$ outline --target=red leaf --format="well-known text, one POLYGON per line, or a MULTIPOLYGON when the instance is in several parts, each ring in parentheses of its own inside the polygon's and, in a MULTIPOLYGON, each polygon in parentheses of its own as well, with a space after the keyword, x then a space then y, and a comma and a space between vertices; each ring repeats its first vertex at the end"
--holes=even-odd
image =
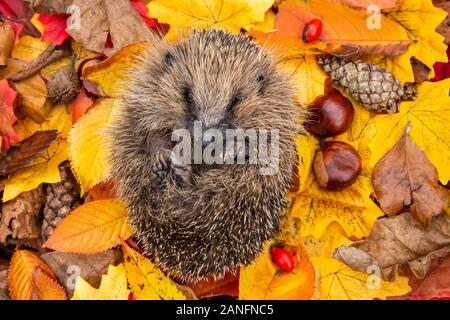
POLYGON ((16 91, 9 86, 8 81, 4 79, 5 80, 0 80, 0 133, 3 137, 4 143, 6 148, 8 149, 11 141, 15 142, 19 142, 21 139, 14 130, 13 125, 17 119, 13 111, 13 105, 17 95, 16 91))
POLYGON ((72 124, 75 124, 80 117, 85 114, 86 111, 92 106, 93 102, 93 100, 86 95, 85 89, 81 90, 78 96, 72 105, 72 124))
POLYGON ((44 24, 44 32, 41 41, 50 41, 60 46, 66 39, 70 37, 65 31, 67 24, 67 19, 69 16, 68 14, 60 13, 62 14, 50 15, 51 16, 40 14, 38 19, 44 24))
POLYGON ((159 25, 156 19, 150 18, 148 16, 148 9, 143 3, 138 0, 131 0, 131 3, 139 14, 140 14, 144 21, 150 28, 154 29, 158 28, 159 25))
POLYGON ((437 262, 433 260, 432 266, 432 270, 425 278, 421 280, 416 278, 412 276, 410 278, 410 285, 414 290, 405 298, 411 300, 446 300, 450 298, 450 256, 445 257, 447 258, 439 259, 437 262), (435 263, 438 265, 433 268, 433 266, 435 263))
POLYGON ((16 34, 23 35, 30 35, 34 37, 40 37, 40 32, 30 21, 33 15, 33 11, 29 6, 29 5, 22 0, 0 0, 0 15, 3 19, 8 21, 14 25, 22 25, 21 29, 15 26, 16 34), (16 31, 20 30, 20 34, 16 31))
MULTIPOLYGON (((436 62, 434 65, 435 75, 435 79, 434 77, 433 81, 440 81, 445 79, 450 78, 450 61, 449 62, 436 62)), ((450 46, 447 50, 447 56, 449 57, 449 61, 450 59, 450 46)))

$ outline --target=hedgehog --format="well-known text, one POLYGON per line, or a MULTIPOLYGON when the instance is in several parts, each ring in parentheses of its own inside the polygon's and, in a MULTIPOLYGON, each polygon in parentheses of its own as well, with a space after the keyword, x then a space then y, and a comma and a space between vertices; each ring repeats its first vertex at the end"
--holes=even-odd
MULTIPOLYGON (((290 78, 280 70, 281 60, 245 34, 238 35, 215 29, 192 31, 175 45, 162 40, 147 46, 136 59, 137 63, 130 74, 117 115, 110 129, 113 143, 111 149, 111 174, 117 183, 118 196, 126 203, 128 216, 135 233, 135 238, 144 255, 152 259, 158 267, 172 277, 184 280, 197 281, 207 278, 220 279, 227 273, 253 262, 263 250, 265 244, 274 237, 287 204, 286 193, 290 186, 296 158, 294 136, 303 129, 299 125, 304 112, 296 102, 290 78), (249 161, 247 150, 242 162, 211 164, 175 161, 173 150, 176 144, 173 140, 173 132, 182 128, 193 134, 194 121, 206 130, 213 128, 221 132, 232 130, 266 129, 277 132, 277 169, 270 174, 261 174, 262 163, 249 161)), ((250 146, 247 138, 244 146, 250 146)))

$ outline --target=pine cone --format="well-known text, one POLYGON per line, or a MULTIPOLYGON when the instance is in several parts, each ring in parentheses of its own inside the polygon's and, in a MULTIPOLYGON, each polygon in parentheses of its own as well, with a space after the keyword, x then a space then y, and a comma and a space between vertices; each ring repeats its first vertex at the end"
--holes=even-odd
POLYGON ((44 241, 47 240, 61 220, 65 218, 70 212, 80 204, 80 195, 75 190, 75 181, 67 165, 63 164, 59 167, 62 179, 60 182, 47 185, 46 190, 46 201, 43 213, 44 218, 43 219, 41 235, 44 241))
POLYGON ((382 69, 378 66, 356 61, 347 60, 334 56, 326 55, 324 56, 318 56, 317 61, 320 66, 329 74, 334 82, 344 88, 346 92, 365 107, 371 111, 393 113, 397 112, 399 108, 399 102, 407 97, 405 91, 400 85, 400 81, 396 78, 388 71, 382 69))

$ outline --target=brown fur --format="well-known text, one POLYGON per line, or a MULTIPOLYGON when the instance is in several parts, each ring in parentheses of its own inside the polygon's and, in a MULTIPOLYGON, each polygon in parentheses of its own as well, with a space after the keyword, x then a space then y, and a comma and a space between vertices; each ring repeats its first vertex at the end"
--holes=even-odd
POLYGON ((261 252, 265 241, 270 240, 278 227, 280 216, 286 205, 285 194, 289 186, 296 154, 293 138, 298 129, 296 124, 300 111, 293 98, 294 93, 287 77, 277 69, 277 61, 260 46, 243 35, 233 35, 217 30, 193 32, 183 41, 174 46, 162 42, 148 49, 140 58, 141 63, 132 74, 132 79, 123 98, 121 112, 113 127, 112 174, 118 181, 118 190, 121 197, 127 204, 130 220, 135 229, 135 234, 145 254, 153 257, 158 266, 170 274, 185 279, 198 280, 210 276, 220 278, 226 273, 253 261, 261 252), (170 148, 170 134, 174 129, 190 127, 191 115, 213 127, 218 120, 223 118, 235 96, 240 97, 229 121, 235 127, 246 129, 255 128, 280 129, 280 156, 279 171, 274 175, 261 175, 257 164, 221 165, 209 169, 193 171, 192 182, 180 186, 169 175, 163 193, 156 190, 151 178, 156 151, 161 148, 170 148), (186 92, 192 90, 192 103, 186 102, 186 92))

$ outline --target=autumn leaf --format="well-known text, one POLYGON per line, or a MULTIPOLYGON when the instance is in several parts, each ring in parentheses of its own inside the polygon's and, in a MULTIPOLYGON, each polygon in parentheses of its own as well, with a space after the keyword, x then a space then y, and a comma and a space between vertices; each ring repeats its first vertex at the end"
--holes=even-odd
POLYGON ((311 0, 307 1, 295 0, 287 0, 279 5, 279 11, 275 20, 275 32, 263 33, 258 31, 249 33, 263 43, 290 50, 297 50, 322 51, 348 55, 354 54, 379 52, 385 55, 394 56, 406 51, 411 41, 402 25, 382 16, 380 17, 382 29, 368 28, 369 18, 365 10, 358 10, 352 9, 339 3, 331 3, 325 0, 311 0), (316 17, 323 21, 323 30, 319 40, 311 43, 303 43, 302 36, 304 25, 316 17))
POLYGON ((80 183, 83 193, 102 181, 106 178, 109 171, 108 154, 108 138, 107 129, 113 119, 114 110, 117 110, 117 101, 112 99, 100 99, 91 108, 88 113, 81 118, 73 127, 69 136, 71 165, 75 175, 80 183))
MULTIPOLYGON (((47 43, 39 40, 41 39, 26 35, 19 39, 19 41, 14 47, 11 54, 11 57, 25 62, 29 62, 34 59, 38 57, 49 45, 48 41, 47 43)), ((38 19, 38 14, 35 14, 31 20, 32 24, 41 32, 43 31, 43 25, 38 19)))
POLYGON ((63 252, 86 253, 97 253, 111 248, 115 246, 132 235, 132 231, 127 221, 126 208, 119 200, 105 200, 91 201, 76 208, 60 223, 47 241, 43 246, 52 249, 63 252))
POLYGON ((397 6, 400 1, 401 0, 329 0, 332 2, 338 2, 345 5, 353 8, 367 10, 368 7, 372 5, 378 7, 376 8, 384 9, 393 8, 397 6))
POLYGON ((400 112, 392 115, 378 115, 371 120, 372 125, 376 128, 376 133, 369 145, 371 152, 371 157, 370 164, 372 167, 392 148, 402 135, 407 124, 411 124, 410 136, 414 141, 425 153, 430 161, 438 171, 439 179, 444 185, 450 180, 450 132, 448 129, 448 123, 450 119, 450 98, 449 93, 450 83, 450 79, 435 83, 429 82, 425 82, 420 85, 418 91, 418 97, 416 101, 412 101, 402 102, 400 106, 400 112))
POLYGON ((186 300, 185 296, 170 279, 165 276, 154 264, 126 244, 126 243, 122 243, 124 255, 124 263, 127 273, 127 278, 132 292, 134 293, 138 300, 186 300))
POLYGON ((52 15, 48 15, 40 14, 38 18, 40 22, 44 25, 44 29, 43 34, 41 40, 44 41, 49 41, 54 43, 60 46, 66 39, 70 37, 65 30, 67 25, 66 21, 69 15, 62 13, 60 14, 52 15))
POLYGON ((429 161, 423 152, 414 142, 409 136, 410 127, 408 124, 404 134, 396 144, 377 164, 374 169, 373 176, 373 183, 375 194, 380 205, 384 212, 391 216, 400 213, 408 208, 422 224, 427 225, 432 216, 442 213, 447 196, 445 192, 438 185, 438 178, 437 171, 429 161))
POLYGON ((15 43, 15 35, 13 27, 11 27, 11 25, 4 23, 0 23, 0 66, 3 67, 7 65, 8 63, 8 59, 12 49, 15 43))
POLYGON ((33 190, 43 182, 52 183, 60 182, 61 178, 59 168, 59 164, 68 159, 68 144, 65 139, 70 126, 70 114, 66 114, 66 109, 64 105, 59 105, 54 107, 50 114, 47 121, 41 124, 37 124, 31 120, 25 119, 18 123, 15 127, 16 130, 21 137, 26 138, 38 131, 56 130, 60 133, 58 138, 51 144, 47 151, 39 155, 33 163, 25 168, 16 172, 5 181, 5 187, 3 195, 3 202, 9 201, 21 193, 26 191, 33 190))
POLYGON ((62 286, 58 282, 52 274, 52 276, 45 273, 42 269, 38 267, 33 273, 32 276, 33 285, 32 288, 32 296, 33 300, 67 300, 67 294, 62 286))
POLYGON ((253 23, 263 21, 265 12, 272 6, 274 0, 255 0, 251 1, 233 0, 226 1, 214 0, 205 0, 201 2, 193 0, 180 1, 162 0, 157 0, 149 2, 148 6, 151 17, 156 18, 161 23, 168 23, 171 27, 167 37, 173 39, 178 32, 189 31, 193 29, 212 28, 221 28, 235 33, 239 33, 241 28, 253 23))
POLYGON ((102 276, 100 287, 98 289, 94 288, 82 278, 78 276, 73 296, 70 300, 127 300, 130 293, 127 287, 127 279, 124 265, 122 263, 117 266, 109 266, 107 274, 102 276))
MULTIPOLYGON (((447 61, 446 52, 447 46, 443 43, 444 37, 436 32, 437 27, 445 19, 447 14, 445 11, 434 6, 432 0, 411 0, 407 1, 402 1, 400 7, 383 11, 383 16, 387 19, 403 27, 412 43, 404 54, 402 59, 408 60, 412 57, 417 58, 432 70, 433 64, 437 61, 447 61)), ((433 70, 430 75, 431 77, 435 76, 433 70)), ((386 29, 386 25, 382 24, 382 28, 386 29)), ((391 31, 393 30, 385 29, 391 31)))
POLYGON ((72 104, 72 123, 75 124, 80 117, 84 115, 89 108, 93 105, 93 100, 89 97, 87 96, 86 92, 83 88, 77 97, 72 104))
POLYGON ((3 136, 3 142, 6 148, 8 149, 10 145, 10 141, 15 142, 19 142, 21 139, 17 134, 13 127, 13 125, 17 119, 14 113, 13 109, 13 105, 17 95, 16 91, 15 91, 9 86, 8 81, 4 79, 5 80, 0 80, 0 135, 3 136))
POLYGON ((320 300, 361 300, 384 299, 388 297, 399 296, 407 294, 410 290, 407 277, 397 277, 396 282, 387 282, 377 277, 375 273, 371 275, 358 271, 354 271, 341 262, 334 259, 319 257, 310 258, 313 265, 320 270, 320 300))
POLYGON ((235 274, 231 273, 227 273, 223 278, 218 280, 210 279, 206 279, 199 281, 191 282, 187 282, 186 285, 192 289, 198 299, 214 297, 215 296, 222 296, 224 295, 236 297, 239 295, 239 273, 235 274))
POLYGON ((87 67, 84 72, 84 77, 88 80, 100 85, 101 89, 99 93, 101 96, 110 97, 119 97, 123 90, 123 85, 130 76, 130 70, 139 60, 139 55, 145 51, 152 44, 148 42, 139 42, 126 47, 125 47, 117 52, 114 56, 104 61, 93 66, 87 67))
POLYGON ((315 274, 314 269, 307 256, 302 252, 301 248, 296 248, 297 265, 294 272, 277 274, 277 268, 271 260, 270 251, 270 245, 267 245, 263 253, 259 256, 255 262, 242 268, 240 272, 239 291, 239 298, 242 300, 252 299, 265 300, 308 300, 312 298, 315 290, 315 274))
POLYGON ((33 274, 37 267, 52 277, 55 278, 52 272, 49 268, 43 261, 30 251, 17 249, 14 253, 12 257, 8 274, 8 284, 11 296, 14 300, 31 300, 32 298, 33 274))

